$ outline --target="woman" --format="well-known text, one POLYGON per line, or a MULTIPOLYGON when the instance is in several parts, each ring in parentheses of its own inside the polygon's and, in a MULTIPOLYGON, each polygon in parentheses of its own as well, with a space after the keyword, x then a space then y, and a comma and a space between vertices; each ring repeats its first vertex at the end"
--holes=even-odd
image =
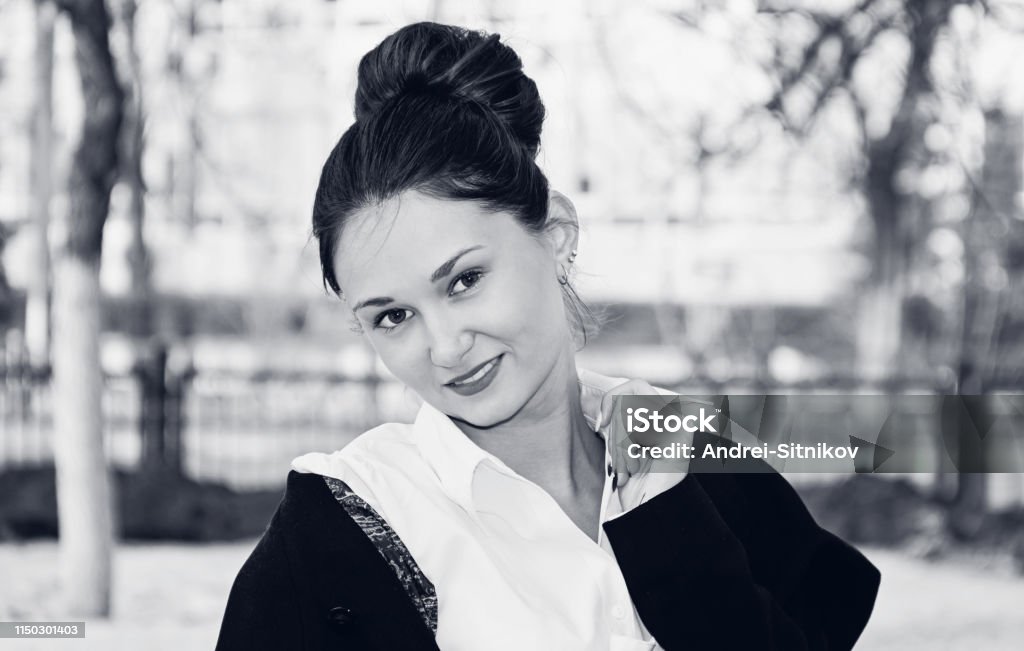
POLYGON ((614 395, 658 393, 645 383, 608 378, 576 368, 574 354, 587 333, 586 311, 572 290, 570 274, 576 253, 578 226, 572 202, 552 190, 535 162, 545 112, 534 83, 523 73, 519 57, 496 36, 425 22, 396 31, 362 59, 353 126, 342 136, 323 168, 312 217, 325 283, 348 303, 358 324, 390 371, 424 400, 414 424, 382 424, 334 454, 309 454, 294 460, 284 499, 231 589, 217 649, 850 649, 870 616, 879 581, 879 572, 857 551, 815 524, 792 488, 777 474, 637 474, 632 477, 604 436, 614 395))

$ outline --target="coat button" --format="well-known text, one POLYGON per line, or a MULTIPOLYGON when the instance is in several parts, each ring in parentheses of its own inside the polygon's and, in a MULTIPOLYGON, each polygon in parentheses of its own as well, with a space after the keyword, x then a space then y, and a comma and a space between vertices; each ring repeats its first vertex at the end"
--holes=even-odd
POLYGON ((328 621, 334 626, 338 628, 347 628, 354 620, 354 616, 351 610, 343 606, 336 606, 328 611, 328 621))

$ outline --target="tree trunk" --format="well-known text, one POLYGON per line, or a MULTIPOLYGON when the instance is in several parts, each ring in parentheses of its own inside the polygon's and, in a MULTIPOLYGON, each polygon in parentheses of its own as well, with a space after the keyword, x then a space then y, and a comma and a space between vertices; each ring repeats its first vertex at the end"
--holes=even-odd
MULTIPOLYGON (((985 113, 986 127, 983 168, 972 214, 964 224, 964 301, 960 356, 957 372, 957 393, 967 396, 982 395, 990 391, 1000 355, 997 339, 1001 316, 1004 312, 1008 288, 1005 269, 1008 223, 1016 210, 1016 202, 1021 189, 1021 161, 1024 150, 1024 131, 1019 114, 995 110, 985 113)), ((979 472, 962 472, 957 476, 958 482, 947 524, 952 534, 961 539, 971 539, 978 534, 987 512, 987 475, 979 472)), ((983 423, 975 437, 980 461, 987 461, 989 440, 986 436, 992 419, 990 398, 982 398, 968 401, 977 413, 972 414, 972 423, 983 423)))
POLYGON ((61 256, 55 265, 54 302, 55 337, 54 342, 54 410, 55 444, 63 590, 69 616, 104 616, 109 613, 111 559, 113 535, 111 494, 103 446, 101 400, 103 382, 99 362, 99 266, 75 256, 61 256))
POLYGON ((875 242, 872 273, 860 304, 861 320, 858 330, 858 373, 867 381, 883 381, 891 378, 900 368, 899 355, 903 329, 902 306, 905 293, 905 276, 910 264, 911 246, 916 237, 913 198, 897 186, 897 177, 902 169, 925 164, 923 147, 924 133, 929 123, 929 110, 924 101, 934 90, 929 70, 936 42, 949 21, 949 14, 957 0, 937 0, 907 4, 908 38, 911 48, 903 92, 887 135, 869 142, 865 191, 875 231, 875 242))
POLYGON ((902 167, 909 162, 909 146, 918 131, 924 131, 914 121, 915 108, 922 93, 914 88, 921 85, 908 78, 907 87, 888 134, 882 138, 870 143, 865 188, 874 230, 873 265, 867 286, 860 301, 860 320, 857 332, 859 375, 866 382, 880 382, 891 378, 898 366, 898 357, 902 336, 902 300, 905 292, 904 279, 908 266, 905 229, 900 227, 907 218, 908 199, 896 188, 896 177, 902 167))
POLYGON ((972 198, 974 206, 970 218, 963 223, 964 259, 964 294, 959 363, 957 370, 958 393, 969 395, 981 394, 987 391, 995 373, 1000 353, 996 340, 1001 317, 1009 288, 1006 261, 1012 216, 1017 211, 1016 204, 1022 187, 1021 174, 1024 137, 1020 114, 993 110, 985 113, 986 134, 980 184, 972 198))
POLYGON ((865 288, 859 300, 857 329, 858 375, 862 381, 870 384, 883 382, 891 378, 895 371, 901 341, 902 319, 902 302, 903 292, 899 278, 889 278, 873 283, 865 288))
POLYGON ((65 239, 57 249, 54 270, 54 333, 53 348, 54 436, 64 609, 69 616, 85 617, 109 615, 111 558, 113 537, 111 490, 103 447, 101 401, 103 382, 99 360, 100 308, 99 270, 103 227, 109 208, 110 191, 117 175, 117 144, 122 115, 123 94, 117 82, 108 39, 110 20, 103 0, 58 0, 58 6, 70 18, 84 103, 82 134, 73 159, 68 182, 69 210, 65 239))
POLYGON ((31 137, 31 196, 30 235, 32 252, 30 258, 31 271, 28 275, 25 322, 25 341, 30 363, 36 369, 48 365, 50 360, 50 260, 47 235, 50 216, 50 203, 53 192, 52 168, 53 164, 53 129, 52 124, 53 94, 54 26, 57 8, 51 0, 36 0, 34 71, 32 109, 33 113, 31 137))
POLYGON ((127 255, 131 278, 130 301, 132 313, 129 326, 132 334, 138 337, 144 337, 152 334, 151 275, 151 265, 144 237, 145 205, 146 188, 142 172, 142 159, 145 145, 144 136, 144 124, 145 120, 141 66, 139 59, 135 23, 137 0, 118 0, 117 9, 118 22, 124 36, 123 67, 126 90, 125 113, 121 145, 121 177, 129 189, 129 217, 131 228, 131 236, 127 255))
POLYGON ((167 56, 168 65, 167 74, 176 86, 176 94, 182 108, 179 113, 181 121, 178 126, 181 130, 182 136, 173 154, 172 173, 168 188, 171 215, 185 225, 189 232, 196 228, 198 221, 197 205, 199 149, 202 136, 199 114, 200 95, 196 93, 197 81, 185 63, 188 58, 190 48, 194 48, 199 28, 197 0, 178 0, 176 4, 178 19, 173 28, 177 32, 167 56))

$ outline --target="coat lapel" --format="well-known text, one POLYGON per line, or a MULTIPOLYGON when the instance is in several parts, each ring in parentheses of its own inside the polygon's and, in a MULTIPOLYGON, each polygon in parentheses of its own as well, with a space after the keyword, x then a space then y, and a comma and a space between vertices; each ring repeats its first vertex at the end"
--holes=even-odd
POLYGON ((303 568, 302 576, 308 577, 312 600, 318 612, 311 613, 314 619, 322 617, 340 643, 347 638, 369 640, 379 649, 438 650, 434 636, 412 604, 393 570, 358 526, 337 502, 320 475, 289 472, 286 494, 282 507, 285 522, 294 522, 294 528, 287 536, 289 544, 290 562, 303 568), (315 540, 321 544, 309 544, 315 540))

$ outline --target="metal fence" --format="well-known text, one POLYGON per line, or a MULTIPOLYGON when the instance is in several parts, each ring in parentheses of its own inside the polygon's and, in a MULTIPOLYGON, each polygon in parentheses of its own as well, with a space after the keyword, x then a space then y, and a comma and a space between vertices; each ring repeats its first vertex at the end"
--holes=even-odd
POLYGON ((376 378, 346 378, 335 376, 288 376, 244 377, 217 374, 194 377, 188 386, 184 403, 183 459, 186 472, 195 479, 221 481, 235 488, 263 487, 282 484, 292 458, 311 451, 331 452, 339 449, 359 434, 380 423, 393 420, 408 421, 412 416, 411 403, 404 405, 401 385, 376 378))
MULTIPOLYGON (((202 372, 168 373, 163 366, 125 375, 107 375, 103 389, 104 445, 109 462, 117 468, 140 469, 152 462, 175 466, 188 477, 200 481, 221 483, 240 491, 281 487, 292 459, 309 451, 336 451, 365 430, 386 421, 410 422, 415 414, 415 397, 395 381, 374 375, 350 376, 322 373, 250 373, 202 372)), ((53 399, 48 375, 22 366, 0 366, 0 472, 5 467, 50 464, 53 459, 53 399)), ((992 475, 988 488, 993 508, 1024 504, 1024 475, 992 475)), ((683 394, 742 393, 742 383, 716 387, 680 383, 670 387, 683 394)), ((786 473, 793 484, 832 482, 840 476, 786 473)), ((906 414, 907 436, 929 437, 925 430, 930 424, 916 421, 914 414, 906 414)), ((923 489, 931 489, 935 475, 920 473, 903 476, 923 489)), ((748 393, 799 391, 807 387, 767 387, 751 384, 748 393)), ((825 424, 834 415, 820 414, 825 424)), ((852 387, 835 386, 838 391, 852 387)))
MULTIPOLYGON (((308 451, 336 451, 361 432, 386 420, 409 420, 413 404, 398 384, 374 377, 203 374, 169 379, 161 392, 154 392, 143 373, 105 377, 103 390, 104 446, 109 463, 122 469, 138 469, 150 463, 178 466, 185 475, 195 480, 217 482, 241 490, 281 486, 292 458, 308 451)), ((0 367, 0 468, 45 465, 53 463, 53 397, 48 374, 21 367, 0 367)))

